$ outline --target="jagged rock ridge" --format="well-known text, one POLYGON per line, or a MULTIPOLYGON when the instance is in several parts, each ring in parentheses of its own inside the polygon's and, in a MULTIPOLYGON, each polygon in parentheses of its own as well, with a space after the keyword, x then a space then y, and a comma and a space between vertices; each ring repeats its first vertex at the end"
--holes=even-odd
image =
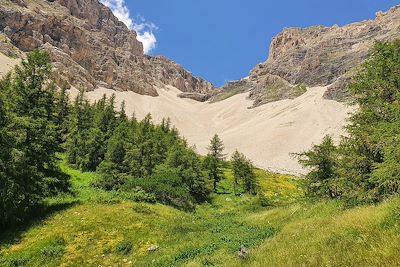
MULTIPOLYGON (((375 40, 392 40, 400 38, 400 4, 386 12, 378 12, 375 19, 347 25, 342 27, 336 26, 329 27, 317 26, 304 29, 294 28, 284 30, 272 40, 267 61, 256 66, 250 73, 247 83, 247 88, 242 88, 242 91, 249 91, 251 99, 255 100, 255 106, 276 100, 295 97, 304 91, 301 85, 310 86, 324 86, 332 84, 325 94, 325 98, 338 99, 347 97, 346 87, 356 67, 360 65, 366 58, 375 40)), ((223 91, 235 90, 235 82, 229 85, 223 91)))
POLYGON ((54 77, 59 85, 69 85, 90 91, 100 86, 120 91, 131 91, 141 94, 155 96, 159 95, 154 87, 169 85, 175 86, 183 92, 206 93, 213 91, 213 86, 207 81, 194 77, 180 66, 163 57, 151 57, 143 54, 143 46, 136 38, 136 33, 130 30, 113 15, 111 11, 97 0, 37 0, 33 1, 21 0, 0 0, 0 33, 4 34, 16 47, 25 52, 38 48, 46 49, 50 54, 54 62, 54 77))

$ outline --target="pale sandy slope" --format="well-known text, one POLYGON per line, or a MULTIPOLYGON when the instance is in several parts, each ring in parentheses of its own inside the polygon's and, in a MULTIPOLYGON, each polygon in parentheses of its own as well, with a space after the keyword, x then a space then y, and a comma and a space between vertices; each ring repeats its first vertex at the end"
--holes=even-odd
POLYGON ((18 59, 13 59, 8 57, 1 53, 0 54, 0 77, 2 77, 10 71, 16 64, 20 62, 20 60, 18 59))
MULTIPOLYGON (((325 87, 310 88, 307 93, 293 100, 285 100, 271 103, 252 109, 247 109, 253 103, 246 99, 246 94, 237 95, 223 101, 214 104, 197 102, 189 99, 182 99, 177 97, 179 91, 172 87, 165 89, 158 89, 159 97, 142 96, 131 92, 122 92, 116 93, 117 103, 125 99, 128 114, 135 113, 137 118, 142 119, 147 113, 151 113, 154 120, 158 122, 164 117, 170 117, 173 123, 192 145, 195 145, 198 152, 205 155, 210 138, 217 132, 225 143, 226 153, 231 153, 234 149, 238 149, 251 159, 256 166, 273 171, 296 174, 305 173, 290 153, 301 152, 310 148, 313 143, 319 143, 325 135, 329 134, 337 140, 343 133, 343 127, 351 109, 340 103, 322 98, 325 87)), ((88 98, 92 101, 101 98, 103 94, 110 95, 116 91, 101 88, 87 94, 88 98)), ((76 95, 76 91, 71 91, 72 95, 76 95)))

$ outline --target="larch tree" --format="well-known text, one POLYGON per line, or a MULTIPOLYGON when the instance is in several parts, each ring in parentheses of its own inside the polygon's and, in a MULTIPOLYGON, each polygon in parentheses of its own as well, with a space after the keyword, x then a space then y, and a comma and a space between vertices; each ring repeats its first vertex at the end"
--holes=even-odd
POLYGON ((211 140, 208 149, 209 152, 204 161, 205 168, 207 169, 209 176, 209 177, 213 182, 213 186, 214 192, 217 192, 217 186, 223 177, 222 165, 226 155, 223 153, 224 147, 222 140, 219 138, 218 134, 215 134, 211 140))

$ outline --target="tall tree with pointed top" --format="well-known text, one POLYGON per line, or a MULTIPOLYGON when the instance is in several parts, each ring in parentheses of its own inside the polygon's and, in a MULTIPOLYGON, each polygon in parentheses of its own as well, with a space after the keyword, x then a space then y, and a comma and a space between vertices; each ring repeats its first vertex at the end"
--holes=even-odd
POLYGON ((217 186, 220 181, 223 177, 222 164, 224 160, 226 155, 223 153, 224 147, 222 140, 221 140, 217 134, 215 134, 211 140, 208 149, 209 152, 204 161, 205 168, 207 169, 209 176, 209 177, 213 182, 213 186, 214 192, 217 192, 217 186))
POLYGON ((7 141, 7 144, 2 145, 0 161, 0 175, 7 177, 7 182, 0 187, 1 214, 0 219, 0 225, 18 223, 27 217, 34 207, 40 204, 43 199, 55 186, 68 184, 66 180, 62 180, 56 165, 56 153, 60 150, 58 137, 59 133, 59 126, 57 116, 56 86, 49 80, 51 67, 51 61, 47 53, 36 50, 27 55, 27 59, 22 61, 16 68, 12 75, 7 76, 6 80, 0 83, 1 97, 2 101, 0 111, 0 118, 2 126, 0 142, 7 141))

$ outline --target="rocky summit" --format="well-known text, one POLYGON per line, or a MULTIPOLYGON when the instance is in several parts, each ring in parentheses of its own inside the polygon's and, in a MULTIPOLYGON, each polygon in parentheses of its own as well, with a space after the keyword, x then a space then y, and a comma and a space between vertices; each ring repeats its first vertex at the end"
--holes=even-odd
POLYGON ((0 51, 11 56, 17 56, 21 55, 17 50, 27 52, 37 48, 45 49, 52 57, 54 69, 53 76, 60 86, 74 87, 91 91, 98 87, 103 87, 119 91, 132 91, 140 94, 154 96, 158 95, 156 88, 168 85, 174 86, 186 94, 196 97, 210 93, 214 88, 212 84, 202 79, 193 77, 189 72, 165 57, 152 57, 143 54, 143 44, 136 39, 137 34, 117 19, 109 9, 97 0, 0 0, 0 32, 3 42, 0 42, 0 51), (15 49, 11 49, 9 45, 12 45, 15 49))
POLYGON ((331 27, 315 26, 303 29, 297 28, 285 29, 272 40, 267 61, 257 65, 245 79, 227 84, 217 91, 211 83, 194 76, 177 64, 162 56, 144 56, 142 43, 138 41, 136 32, 129 29, 113 15, 110 9, 96 0, 0 0, 0 52, 11 57, 22 57, 23 53, 38 48, 45 49, 52 57, 54 69, 53 75, 58 85, 92 91, 98 87, 102 87, 119 91, 131 91, 143 95, 158 96, 157 87, 173 86, 180 90, 179 97, 205 101, 217 102, 239 93, 248 93, 249 99, 253 100, 253 107, 283 99, 292 99, 304 93, 307 87, 330 86, 323 96, 328 99, 340 100, 348 98, 347 87, 354 71, 367 57, 375 40, 393 40, 400 37, 400 5, 386 12, 378 12, 375 19, 351 24, 340 27, 335 25, 331 27))
MULTIPOLYGON (((330 85, 325 94, 325 98, 339 100, 347 97, 346 87, 351 79, 354 69, 366 59, 373 44, 376 40, 383 41, 389 41, 400 37, 400 6, 395 6, 387 12, 378 12, 375 19, 351 24, 341 27, 336 25, 331 27, 317 26, 303 29, 297 28, 291 28, 285 29, 272 40, 267 61, 258 65, 250 72, 250 76, 243 80, 226 85, 220 93, 225 94, 236 92, 250 92, 249 96, 254 102, 255 106, 277 100, 295 97, 304 92, 304 87, 325 86, 330 85)), ((220 96, 216 98, 225 98, 220 96)))

